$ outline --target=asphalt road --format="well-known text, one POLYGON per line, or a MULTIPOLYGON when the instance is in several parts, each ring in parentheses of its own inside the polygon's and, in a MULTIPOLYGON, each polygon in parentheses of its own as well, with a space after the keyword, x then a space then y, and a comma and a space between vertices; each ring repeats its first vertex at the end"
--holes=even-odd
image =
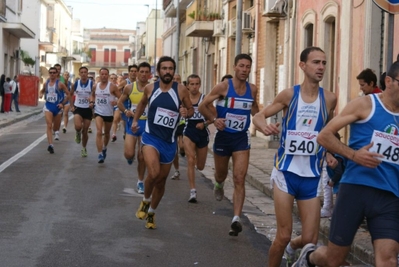
POLYGON ((247 218, 243 216, 243 232, 237 237, 228 236, 232 215, 232 204, 226 199, 220 202, 214 200, 211 182, 200 174, 196 172, 198 204, 188 203, 189 189, 186 174, 186 160, 181 158, 181 181, 168 180, 164 197, 156 212, 157 229, 149 230, 144 227, 145 222, 137 219, 134 214, 143 196, 136 193, 135 188, 137 177, 135 164, 129 166, 123 157, 122 132, 118 131, 118 141, 109 144, 107 157, 104 164, 98 164, 95 146, 95 132, 89 135, 88 158, 81 158, 80 153, 81 146, 74 142, 74 133, 71 120, 66 134, 60 134, 61 141, 54 141, 56 154, 48 154, 45 136, 45 122, 41 114, 0 130, 0 267, 57 266, 198 266, 256 266, 265 266, 270 243, 266 237, 257 233, 247 218))

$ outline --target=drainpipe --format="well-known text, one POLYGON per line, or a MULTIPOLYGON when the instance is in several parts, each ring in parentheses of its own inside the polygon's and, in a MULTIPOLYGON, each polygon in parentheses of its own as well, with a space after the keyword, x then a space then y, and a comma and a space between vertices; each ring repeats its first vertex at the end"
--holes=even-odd
MULTIPOLYGON (((288 62, 287 70, 288 78, 287 85, 290 86, 294 84, 295 65, 296 47, 296 11, 296 6, 297 0, 292 0, 292 18, 290 19, 291 23, 290 35, 291 37, 289 44, 289 48, 287 48, 287 51, 290 47, 291 48, 290 53, 289 64, 288 62)), ((286 15, 289 16, 289 14, 286 15)), ((288 13, 288 8, 287 11, 288 13)))
MULTIPOLYGON (((255 73, 255 79, 253 79, 255 82, 255 84, 257 79, 256 79, 258 72, 258 65, 257 67, 258 61, 258 41, 259 37, 257 33, 255 32, 254 35, 254 44, 256 45, 253 45, 253 65, 255 70, 254 75, 255 73)), ((255 13, 255 29, 256 31, 259 29, 260 11, 260 0, 256 0, 255 13)))
POLYGON ((242 19, 243 5, 243 1, 241 0, 237 0, 237 6, 236 25, 236 34, 235 53, 236 55, 241 54, 242 38, 242 19))

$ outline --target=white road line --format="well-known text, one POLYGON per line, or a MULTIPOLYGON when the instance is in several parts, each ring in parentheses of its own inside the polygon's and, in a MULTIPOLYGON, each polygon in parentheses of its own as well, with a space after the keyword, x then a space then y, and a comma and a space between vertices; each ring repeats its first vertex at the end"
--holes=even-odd
POLYGON ((27 147, 17 154, 11 158, 0 165, 0 173, 20 158, 25 155, 31 150, 35 147, 41 142, 48 137, 46 135, 45 133, 44 135, 40 137, 35 141, 27 147))

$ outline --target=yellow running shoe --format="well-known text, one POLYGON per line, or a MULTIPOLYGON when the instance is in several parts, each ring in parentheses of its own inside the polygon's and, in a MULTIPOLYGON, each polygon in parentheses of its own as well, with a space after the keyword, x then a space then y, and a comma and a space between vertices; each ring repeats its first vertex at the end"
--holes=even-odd
POLYGON ((142 201, 141 202, 139 208, 136 213, 136 216, 137 218, 142 220, 147 218, 147 216, 148 210, 150 206, 150 202, 142 201))
POLYGON ((148 229, 156 229, 155 218, 155 213, 151 212, 150 213, 149 212, 146 220, 147 220, 145 227, 148 229))

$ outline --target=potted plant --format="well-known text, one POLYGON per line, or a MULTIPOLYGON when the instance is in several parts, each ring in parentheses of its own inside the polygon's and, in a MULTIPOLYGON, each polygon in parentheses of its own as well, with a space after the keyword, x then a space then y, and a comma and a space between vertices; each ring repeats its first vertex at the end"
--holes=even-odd
POLYGON ((196 10, 192 11, 189 15, 189 17, 192 17, 190 18, 195 19, 195 14, 196 16, 195 11, 196 10))

